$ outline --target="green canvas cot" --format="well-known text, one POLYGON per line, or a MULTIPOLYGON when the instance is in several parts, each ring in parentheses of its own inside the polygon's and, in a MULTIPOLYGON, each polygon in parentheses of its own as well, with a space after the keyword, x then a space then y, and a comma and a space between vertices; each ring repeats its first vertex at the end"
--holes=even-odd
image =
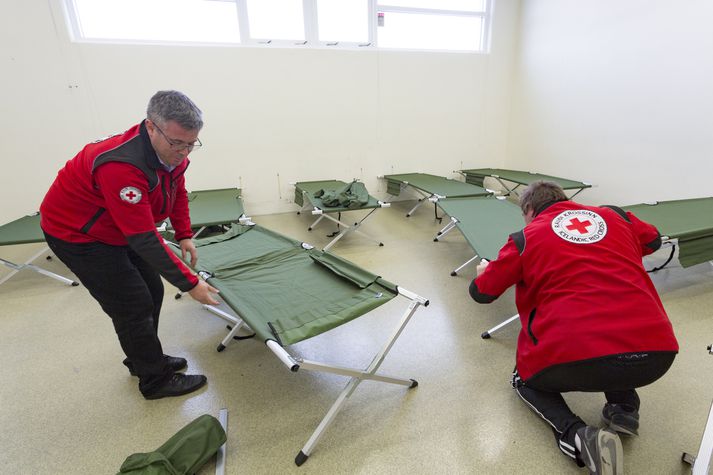
POLYGON ((656 226, 662 236, 673 244, 677 242, 679 250, 678 260, 683 268, 709 261, 713 261, 713 197, 699 198, 636 204, 622 207, 624 210, 632 212, 639 218, 656 226))
POLYGON ((390 203, 383 202, 370 195, 364 186, 356 180, 350 183, 339 180, 320 180, 316 181, 304 181, 295 183, 295 203, 301 207, 299 214, 303 211, 310 210, 311 214, 319 216, 308 228, 310 232, 324 217, 337 224, 338 231, 331 235, 332 239, 323 249, 328 250, 346 235, 354 232, 375 242, 382 247, 383 243, 359 229, 367 218, 371 216, 377 209, 390 206, 390 203), (341 220, 341 213, 359 210, 370 210, 364 217, 352 225, 346 223, 341 220), (336 199, 338 195, 344 192, 348 194, 351 188, 356 188, 353 184, 359 185, 358 192, 349 196, 344 200, 336 199), (338 215, 335 219, 334 214, 338 215))
POLYGON ((382 176, 387 180, 387 193, 393 196, 397 196, 403 191, 409 189, 420 196, 415 206, 407 212, 406 216, 410 217, 415 211, 419 207, 427 200, 434 203, 434 214, 436 209, 435 203, 444 199, 484 196, 492 194, 492 191, 477 185, 461 182, 461 181, 435 175, 422 173, 406 173, 402 174, 394 174, 382 176))
POLYGON ((292 372, 302 369, 327 372, 349 377, 347 386, 295 459, 297 466, 305 462, 319 439, 349 396, 363 380, 371 380, 413 387, 417 384, 414 380, 390 377, 376 372, 398 337, 419 306, 428 304, 427 300, 373 274, 340 257, 257 225, 248 226, 233 224, 225 234, 195 240, 200 257, 196 270, 202 278, 220 291, 219 296, 235 314, 228 313, 215 306, 203 306, 208 310, 227 321, 232 328, 219 345, 217 350, 222 352, 241 328, 249 327, 292 372), (285 347, 325 332, 359 317, 397 297, 402 296, 410 301, 396 330, 366 369, 351 369, 303 359, 291 355, 285 347))
POLYGON ((491 168, 481 168, 479 169, 463 169, 458 172, 465 176, 465 181, 474 185, 483 186, 485 178, 491 177, 498 181, 508 194, 513 193, 517 194, 517 190, 522 186, 526 186, 536 181, 549 181, 557 183, 565 190, 571 190, 575 192, 570 195, 570 199, 592 185, 588 183, 554 176, 525 171, 491 168))

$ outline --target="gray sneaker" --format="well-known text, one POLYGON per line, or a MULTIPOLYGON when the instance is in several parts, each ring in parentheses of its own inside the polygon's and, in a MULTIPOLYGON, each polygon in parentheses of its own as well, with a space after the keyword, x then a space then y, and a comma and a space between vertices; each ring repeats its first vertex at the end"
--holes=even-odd
POLYGON ((623 450, 621 442, 617 434, 607 429, 600 429, 590 426, 586 426, 576 431, 581 443, 580 458, 592 475, 623 475, 623 450))
POLYGON ((629 411, 618 404, 612 404, 606 403, 602 411, 602 421, 612 430, 623 434, 636 436, 638 434, 639 422, 639 414, 637 410, 629 411))

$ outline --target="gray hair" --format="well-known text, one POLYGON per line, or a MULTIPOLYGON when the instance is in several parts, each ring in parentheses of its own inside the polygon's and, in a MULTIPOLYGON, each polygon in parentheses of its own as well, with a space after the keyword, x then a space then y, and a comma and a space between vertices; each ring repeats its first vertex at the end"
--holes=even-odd
POLYGON ((554 182, 548 181, 537 181, 532 183, 524 190, 520 196, 520 208, 525 215, 529 210, 533 210, 535 216, 543 210, 545 206, 554 202, 566 200, 568 199, 565 193, 560 185, 554 182))
POLYGON ((203 127, 202 113, 200 109, 184 94, 178 91, 170 90, 166 91, 158 91, 150 100, 147 109, 147 118, 153 122, 163 126, 169 121, 174 121, 187 130, 199 130, 203 127))

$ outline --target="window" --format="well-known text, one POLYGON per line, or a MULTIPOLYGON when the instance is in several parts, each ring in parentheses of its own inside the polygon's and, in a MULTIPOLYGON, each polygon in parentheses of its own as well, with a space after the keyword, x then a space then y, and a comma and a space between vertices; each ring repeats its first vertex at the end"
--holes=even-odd
POLYGON ((486 51, 492 0, 64 0, 73 38, 80 41, 121 42, 213 43, 293 47, 392 49, 479 52, 486 51))
POLYGON ((249 22, 250 36, 258 40, 305 40, 305 30, 304 23, 303 2, 298 0, 247 0, 247 15, 249 22))
POLYGON ((318 39, 322 42, 335 43, 341 42, 346 43, 359 43, 364 44, 369 43, 369 0, 317 0, 318 39))
POLYGON ((485 49, 487 9, 488 0, 443 0, 439 1, 421 0, 377 0, 377 45, 383 48, 400 48, 426 50, 481 51, 485 49))
POLYGON ((182 42, 240 43, 240 34, 236 4, 231 1, 180 0, 69 0, 69 17, 74 19, 73 25, 74 37, 89 40, 110 40, 182 42))

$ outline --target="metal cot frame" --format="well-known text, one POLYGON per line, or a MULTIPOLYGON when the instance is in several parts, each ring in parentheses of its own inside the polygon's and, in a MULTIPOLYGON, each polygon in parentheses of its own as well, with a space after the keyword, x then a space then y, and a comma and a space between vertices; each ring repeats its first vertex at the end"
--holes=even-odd
POLYGON ((305 211, 309 211, 312 215, 319 216, 307 229, 311 231, 325 218, 335 223, 343 228, 338 232, 328 244, 324 246, 323 250, 328 250, 336 244, 341 239, 345 236, 353 232, 359 234, 381 246, 385 245, 381 241, 373 237, 359 229, 362 225, 377 209, 382 208, 391 207, 390 203, 375 199, 370 194, 370 201, 375 200, 376 206, 365 207, 352 209, 346 208, 339 208, 319 207, 315 205, 312 199, 312 195, 310 191, 302 188, 301 185, 308 184, 331 184, 337 182, 346 185, 346 183, 336 180, 326 180, 322 181, 299 182, 291 183, 299 194, 301 192, 303 204, 301 208, 296 214, 300 214, 305 211), (341 212, 365 210, 366 209, 371 209, 366 215, 352 225, 350 225, 341 220, 341 212), (338 213, 338 218, 332 217, 332 214, 338 213))
POLYGON ((471 177, 481 180, 487 177, 493 178, 510 194, 518 195, 517 190, 522 186, 526 186, 538 180, 553 181, 559 183, 565 191, 576 190, 569 198, 570 200, 585 189, 592 186, 590 183, 577 181, 528 171, 482 168, 484 169, 466 169, 455 171, 465 177, 466 182, 470 183, 471 177))
MULTIPOLYGON (((492 190, 484 189, 478 186, 465 183, 445 177, 428 174, 416 173, 418 174, 409 174, 387 175, 376 177, 382 179, 399 181, 399 193, 409 189, 413 190, 416 194, 420 196, 413 208, 406 213, 406 217, 410 217, 419 207, 427 201, 434 203, 434 210, 439 200, 451 198, 457 198, 483 196, 495 193, 492 190), (403 180, 395 179, 400 175, 417 175, 428 180, 438 180, 445 184, 458 184, 462 189, 469 186, 474 187, 468 191, 463 191, 446 194, 441 190, 437 191, 423 184, 407 180, 403 180)), ((436 216, 436 219, 442 219, 436 216)))
MULTIPOLYGON (((0 245, 15 245, 45 242, 39 224, 39 212, 34 214, 25 216, 2 226, 0 228, 10 229, 15 232, 19 232, 24 235, 22 238, 11 241, 5 242, 0 245)), ((0 280, 0 285, 8 280, 20 271, 27 269, 38 273, 72 286, 78 286, 79 283, 33 264, 35 260, 48 251, 46 246, 33 255, 22 264, 18 264, 0 257, 0 263, 14 270, 0 280)), ((52 257, 48 255, 47 258, 49 261, 52 257)))
MULTIPOLYGON (((293 355, 275 339, 269 339, 264 343, 282 363, 292 372, 297 372, 301 370, 324 372, 344 376, 349 378, 348 382, 315 430, 295 458, 295 465, 300 466, 309 458, 317 444, 343 407, 362 381, 367 380, 399 385, 414 389, 419 383, 413 379, 398 378, 393 376, 377 373, 379 368, 392 348, 396 341, 420 306, 429 306, 429 300, 401 287, 397 287, 398 295, 404 297, 410 301, 399 322, 379 351, 374 356, 369 364, 364 369, 339 366, 301 358, 293 355)), ((242 328, 250 329, 250 324, 238 316, 224 311, 214 306, 202 305, 206 310, 224 320, 229 324, 229 331, 217 347, 217 351, 222 352, 242 328)), ((212 277, 208 272, 199 272, 200 277, 208 282, 212 277)), ((303 249, 313 249, 310 244, 302 243, 303 249)), ((244 339, 240 337, 235 339, 244 339)))

